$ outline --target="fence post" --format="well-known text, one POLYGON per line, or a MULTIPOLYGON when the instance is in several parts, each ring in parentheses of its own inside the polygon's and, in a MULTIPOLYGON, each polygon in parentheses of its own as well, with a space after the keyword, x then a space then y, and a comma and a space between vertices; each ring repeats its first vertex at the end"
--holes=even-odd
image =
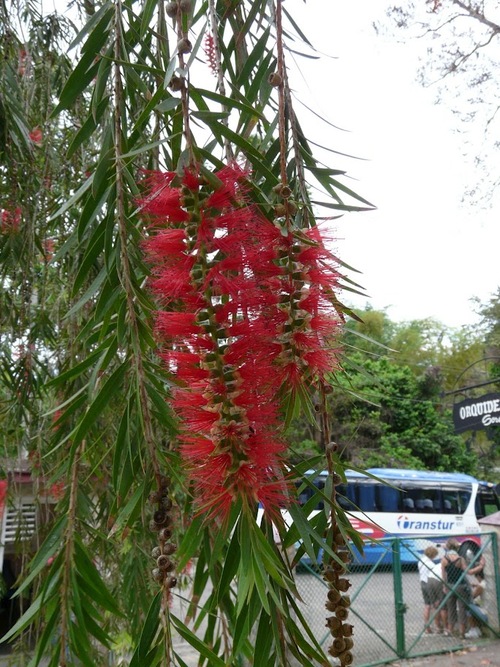
POLYGON ((405 636, 405 624, 404 615, 406 611, 406 606, 403 599, 401 556, 401 542, 399 538, 395 538, 393 542, 392 562, 395 610, 396 632, 396 652, 399 657, 406 657, 405 636))
POLYGON ((490 533, 492 552, 492 560, 494 569, 495 589, 496 594, 497 616, 497 628, 500 627, 500 576, 498 564, 499 564, 498 537, 496 532, 490 533))

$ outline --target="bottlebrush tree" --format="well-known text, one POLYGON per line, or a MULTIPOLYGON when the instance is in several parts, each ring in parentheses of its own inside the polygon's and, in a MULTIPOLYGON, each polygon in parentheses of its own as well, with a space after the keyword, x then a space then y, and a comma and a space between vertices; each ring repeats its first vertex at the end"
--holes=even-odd
POLYGON ((371 206, 343 183, 343 171, 323 166, 315 157, 296 114, 286 54, 306 39, 280 0, 137 2, 132 0, 96 3, 86 0, 65 17, 44 15, 32 2, 17 21, 17 5, 3 5, 1 117, 4 140, 0 175, 3 294, 13 305, 2 313, 2 347, 9 350, 2 379, 6 448, 28 457, 36 480, 57 484, 58 498, 46 536, 22 573, 18 593, 28 606, 7 637, 37 636, 33 665, 118 664, 121 655, 133 667, 184 664, 175 646, 178 635, 191 644, 206 665, 287 665, 293 659, 304 665, 325 664, 327 651, 343 665, 353 663, 344 567, 349 526, 335 504, 335 487, 342 479, 342 467, 333 444, 325 454, 331 476, 325 511, 310 520, 296 501, 297 484, 312 484, 301 476, 314 462, 291 466, 285 431, 296 414, 323 415, 325 441, 330 441, 325 397, 340 366, 338 335, 346 308, 340 303, 341 289, 356 289, 331 247, 332 228, 322 218, 371 206), (324 649, 297 608, 293 566, 306 548, 313 559, 322 548, 329 588, 325 616, 334 641, 324 649), (291 528, 281 520, 284 507, 296 521, 291 528), (294 560, 289 547, 304 542, 294 560), (186 614, 179 614, 180 600, 187 600, 186 614))

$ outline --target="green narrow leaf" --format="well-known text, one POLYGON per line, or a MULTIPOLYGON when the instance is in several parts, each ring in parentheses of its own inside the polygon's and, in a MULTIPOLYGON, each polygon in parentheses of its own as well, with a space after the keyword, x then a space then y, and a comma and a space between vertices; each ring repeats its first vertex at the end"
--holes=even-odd
POLYGON ((82 57, 70 75, 60 95, 58 104, 51 114, 52 118, 56 117, 61 111, 70 108, 77 98, 86 88, 98 71, 99 63, 94 61, 98 56, 108 37, 110 29, 110 22, 114 13, 113 7, 109 7, 103 12, 102 16, 95 26, 82 49, 82 57))
POLYGON ((179 619, 172 613, 170 616, 177 631, 191 646, 197 650, 199 654, 207 660, 210 667, 226 667, 226 663, 222 660, 205 644, 179 619))
POLYGON ((104 384, 100 391, 75 429, 73 436, 73 446, 79 444, 86 435, 89 429, 95 422, 97 418, 107 406, 111 398, 117 391, 121 389, 123 379, 129 367, 129 363, 127 359, 114 371, 104 384))
POLYGON ((141 500, 145 493, 146 481, 144 480, 131 497, 123 508, 119 513, 112 528, 108 534, 108 538, 110 538, 125 527, 130 520, 134 520, 136 518, 136 514, 141 510, 141 500))

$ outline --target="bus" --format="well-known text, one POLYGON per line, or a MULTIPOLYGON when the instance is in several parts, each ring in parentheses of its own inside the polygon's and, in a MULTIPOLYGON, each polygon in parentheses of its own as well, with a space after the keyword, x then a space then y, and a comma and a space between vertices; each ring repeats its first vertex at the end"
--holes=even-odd
MULTIPOLYGON (((480 481, 466 474, 383 468, 371 468, 366 470, 367 474, 346 470, 346 484, 337 485, 337 503, 346 513, 352 525, 365 539, 363 555, 352 545, 353 564, 392 563, 392 555, 389 538, 398 537, 409 538, 402 541, 401 560, 404 565, 417 563, 419 553, 430 543, 440 546, 451 536, 457 537, 461 545, 461 554, 471 558, 480 550, 480 528, 478 520, 500 509, 495 485, 480 481)), ((325 487, 328 472, 315 473, 311 471, 306 477, 312 478, 313 485, 321 490, 325 487)), ((311 487, 301 484, 299 488, 299 503, 303 504, 315 494, 311 487)), ((321 501, 316 508, 316 512, 324 509, 321 501)))

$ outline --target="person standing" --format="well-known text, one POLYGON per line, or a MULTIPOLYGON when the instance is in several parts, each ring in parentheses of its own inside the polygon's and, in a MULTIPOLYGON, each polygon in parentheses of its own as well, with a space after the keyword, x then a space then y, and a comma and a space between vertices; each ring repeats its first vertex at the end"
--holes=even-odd
POLYGON ((442 577, 444 584, 444 591, 448 598, 446 605, 447 611, 447 625, 446 634, 453 634, 458 621, 460 636, 465 637, 467 621, 467 605, 471 598, 470 587, 465 575, 466 564, 463 558, 459 555, 458 551, 460 547, 459 543, 451 537, 446 543, 445 547, 446 551, 441 561, 442 577))
MULTIPOLYGON (((437 548, 431 545, 424 550, 423 555, 418 563, 418 568, 422 594, 424 602, 424 625, 426 633, 431 634, 433 629, 429 623, 430 615, 432 609, 437 609, 442 598, 442 584, 440 576, 440 571, 436 573, 436 566, 440 564, 435 562, 438 553, 437 548)), ((434 619, 437 633, 442 632, 442 617, 441 612, 437 612, 434 619)))

